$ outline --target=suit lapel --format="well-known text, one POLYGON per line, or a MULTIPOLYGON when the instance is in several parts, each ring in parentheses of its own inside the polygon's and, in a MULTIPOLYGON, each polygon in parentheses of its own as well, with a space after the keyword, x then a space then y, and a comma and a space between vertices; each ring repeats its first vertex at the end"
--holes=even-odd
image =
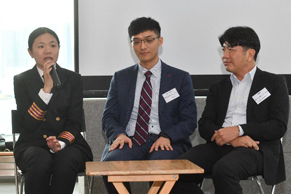
POLYGON ((251 86, 248 98, 247 109, 247 121, 250 116, 251 111, 252 109, 256 104, 252 97, 254 95, 262 89, 263 89, 261 83, 263 83, 262 79, 261 77, 263 76, 263 72, 258 68, 257 68, 252 84, 252 86, 251 86))
POLYGON ((122 100, 124 100, 123 103, 126 103, 127 107, 126 116, 127 121, 124 123, 128 123, 129 119, 130 119, 131 113, 133 109, 135 97, 135 93, 136 85, 138 70, 138 64, 137 64, 133 66, 134 67, 128 69, 125 80, 126 80, 126 85, 128 86, 124 89, 127 89, 125 98, 122 100))
POLYGON ((173 88, 171 88, 173 84, 170 83, 172 83, 173 73, 170 69, 169 66, 162 62, 161 63, 162 66, 161 71, 161 79, 159 95, 159 116, 160 116, 163 110, 163 108, 166 102, 165 101, 162 95, 163 94, 173 88))
POLYGON ((222 126, 223 122, 224 122, 228 107, 231 93, 232 89, 232 84, 230 78, 226 79, 222 88, 222 90, 218 93, 220 94, 218 106, 220 106, 221 107, 217 110, 221 110, 221 114, 218 115, 222 118, 218 119, 222 122, 221 124, 222 126))
POLYGON ((40 90, 40 88, 43 88, 44 87, 44 83, 37 70, 36 64, 29 72, 29 75, 30 79, 27 79, 30 85, 32 86, 34 93, 37 93, 38 94, 40 90))
POLYGON ((260 88, 261 86, 262 81, 260 77, 263 75, 262 71, 258 68, 257 68, 252 84, 249 95, 249 99, 251 98, 252 100, 252 96, 258 92, 260 90, 264 88, 260 88))

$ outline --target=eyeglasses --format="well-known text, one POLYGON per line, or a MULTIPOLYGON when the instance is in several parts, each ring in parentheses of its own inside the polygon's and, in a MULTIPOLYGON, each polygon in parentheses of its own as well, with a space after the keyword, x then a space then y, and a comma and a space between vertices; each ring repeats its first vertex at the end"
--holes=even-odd
POLYGON ((152 43, 153 43, 154 40, 160 38, 158 35, 157 37, 153 38, 148 38, 143 40, 139 39, 135 39, 131 40, 131 43, 134 43, 132 44, 136 46, 139 45, 143 42, 145 42, 143 43, 148 45, 152 43))

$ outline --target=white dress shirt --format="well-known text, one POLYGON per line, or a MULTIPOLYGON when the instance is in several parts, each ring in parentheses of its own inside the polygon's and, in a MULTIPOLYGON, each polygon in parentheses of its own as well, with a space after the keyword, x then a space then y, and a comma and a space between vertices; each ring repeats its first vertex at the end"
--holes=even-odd
POLYGON ((247 103, 250 90, 252 83, 256 70, 256 65, 253 69, 244 76, 243 80, 239 81, 235 75, 233 74, 230 75, 231 82, 233 86, 232 89, 231 93, 228 107, 227 112, 224 123, 223 122, 223 127, 227 127, 238 126, 240 132, 239 136, 241 136, 245 133, 240 125, 242 124, 246 124, 246 115, 247 103))
POLYGON ((149 70, 146 69, 139 64, 138 74, 137 77, 135 93, 134 106, 132 111, 131 116, 126 128, 126 132, 128 136, 133 136, 135 132, 137 118, 139 106, 139 104, 141 92, 142 87, 145 80, 146 79, 144 74, 148 71, 152 72, 150 79, 152 87, 152 102, 150 115, 149 126, 149 133, 159 134, 161 131, 159 122, 158 109, 159 95, 161 76, 161 60, 159 60, 157 64, 149 70))

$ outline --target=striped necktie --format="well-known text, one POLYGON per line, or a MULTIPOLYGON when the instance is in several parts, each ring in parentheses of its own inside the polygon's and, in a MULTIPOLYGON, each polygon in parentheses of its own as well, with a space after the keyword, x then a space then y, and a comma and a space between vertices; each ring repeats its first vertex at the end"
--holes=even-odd
POLYGON ((133 139, 135 144, 137 145, 141 145, 145 143, 148 136, 148 131, 150 116, 152 100, 152 86, 150 80, 150 76, 153 74, 149 71, 148 70, 145 74, 146 79, 143 85, 141 92, 139 107, 137 119, 136 128, 135 133, 133 139))

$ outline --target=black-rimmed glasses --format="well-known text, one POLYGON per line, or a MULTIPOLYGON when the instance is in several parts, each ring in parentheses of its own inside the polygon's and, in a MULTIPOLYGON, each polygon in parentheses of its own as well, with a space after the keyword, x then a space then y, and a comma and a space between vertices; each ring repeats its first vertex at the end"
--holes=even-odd
POLYGON ((145 43, 143 44, 150 44, 156 39, 161 38, 158 36, 154 38, 147 38, 142 40, 140 39, 135 39, 135 38, 131 40, 131 44, 132 43, 135 45, 140 45, 142 41, 143 42, 145 43))

